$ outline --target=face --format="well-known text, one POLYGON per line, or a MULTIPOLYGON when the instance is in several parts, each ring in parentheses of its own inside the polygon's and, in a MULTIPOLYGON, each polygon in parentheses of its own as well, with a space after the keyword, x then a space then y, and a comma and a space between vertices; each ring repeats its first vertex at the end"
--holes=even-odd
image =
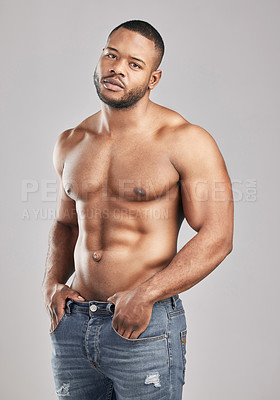
POLYGON ((114 108, 121 109, 133 107, 137 102, 145 96, 149 97, 149 92, 156 86, 161 76, 161 71, 153 71, 153 67, 155 63, 156 54, 154 47, 154 42, 144 37, 138 33, 122 28, 120 28, 111 35, 102 53, 94 73, 94 81, 98 96, 104 103, 114 108))

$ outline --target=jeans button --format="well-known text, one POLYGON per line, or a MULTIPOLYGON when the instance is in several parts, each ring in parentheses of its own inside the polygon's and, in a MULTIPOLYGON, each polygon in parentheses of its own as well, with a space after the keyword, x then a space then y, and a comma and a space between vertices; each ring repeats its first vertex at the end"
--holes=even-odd
POLYGON ((94 304, 93 303, 90 307, 90 309, 93 313, 94 312, 97 310, 97 306, 94 304))

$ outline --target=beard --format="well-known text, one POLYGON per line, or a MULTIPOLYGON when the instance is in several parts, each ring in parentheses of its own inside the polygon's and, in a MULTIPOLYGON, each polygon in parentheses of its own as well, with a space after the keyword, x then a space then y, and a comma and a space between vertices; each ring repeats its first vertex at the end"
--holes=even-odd
MULTIPOLYGON (((101 93, 101 78, 95 69, 94 76, 94 82, 97 93, 100 100, 106 104, 113 108, 120 109, 127 109, 133 107, 146 93, 148 89, 149 83, 130 90, 119 99, 117 100, 112 99, 101 93)), ((109 76, 112 77, 114 76, 109 76)))

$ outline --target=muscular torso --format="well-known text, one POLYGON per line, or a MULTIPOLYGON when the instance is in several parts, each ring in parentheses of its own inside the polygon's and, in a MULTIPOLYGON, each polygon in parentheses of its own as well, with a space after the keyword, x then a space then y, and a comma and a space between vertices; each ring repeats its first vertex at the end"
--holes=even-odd
POLYGON ((74 253, 75 273, 72 287, 88 300, 104 300, 117 291, 132 289, 169 264, 177 250, 177 235, 183 219, 180 192, 179 175, 169 158, 172 139, 170 128, 162 124, 153 132, 143 135, 125 135, 117 138, 99 133, 96 124, 97 116, 94 116, 71 132, 63 167, 62 180, 64 189, 68 196, 75 201, 79 229, 79 233, 74 253))

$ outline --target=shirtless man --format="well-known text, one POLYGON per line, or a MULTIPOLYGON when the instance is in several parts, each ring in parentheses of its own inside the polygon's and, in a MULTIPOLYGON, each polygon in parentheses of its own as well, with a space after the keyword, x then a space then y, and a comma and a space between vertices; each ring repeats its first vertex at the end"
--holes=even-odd
MULTIPOLYGON (((161 36, 150 24, 142 21, 128 21, 112 31, 103 50, 94 74, 94 83, 101 102, 101 110, 86 119, 75 128, 63 132, 58 139, 54 152, 54 165, 60 179, 60 186, 56 218, 50 233, 50 242, 42 291, 51 320, 50 332, 53 348, 52 365, 58 398, 66 396, 78 400, 112 399, 125 400, 165 399, 178 400, 182 398, 182 387, 184 383, 187 327, 183 305, 178 294, 191 288, 213 271, 232 250, 233 222, 233 206, 231 184, 223 158, 212 136, 202 128, 187 121, 178 113, 154 103, 148 97, 160 80, 162 72, 158 69, 164 52, 164 46, 161 36), (184 217, 197 234, 177 253, 177 236, 184 217), (65 284, 75 271, 71 287, 65 284)), ((175 90, 180 90, 177 77, 173 77, 175 90)))

